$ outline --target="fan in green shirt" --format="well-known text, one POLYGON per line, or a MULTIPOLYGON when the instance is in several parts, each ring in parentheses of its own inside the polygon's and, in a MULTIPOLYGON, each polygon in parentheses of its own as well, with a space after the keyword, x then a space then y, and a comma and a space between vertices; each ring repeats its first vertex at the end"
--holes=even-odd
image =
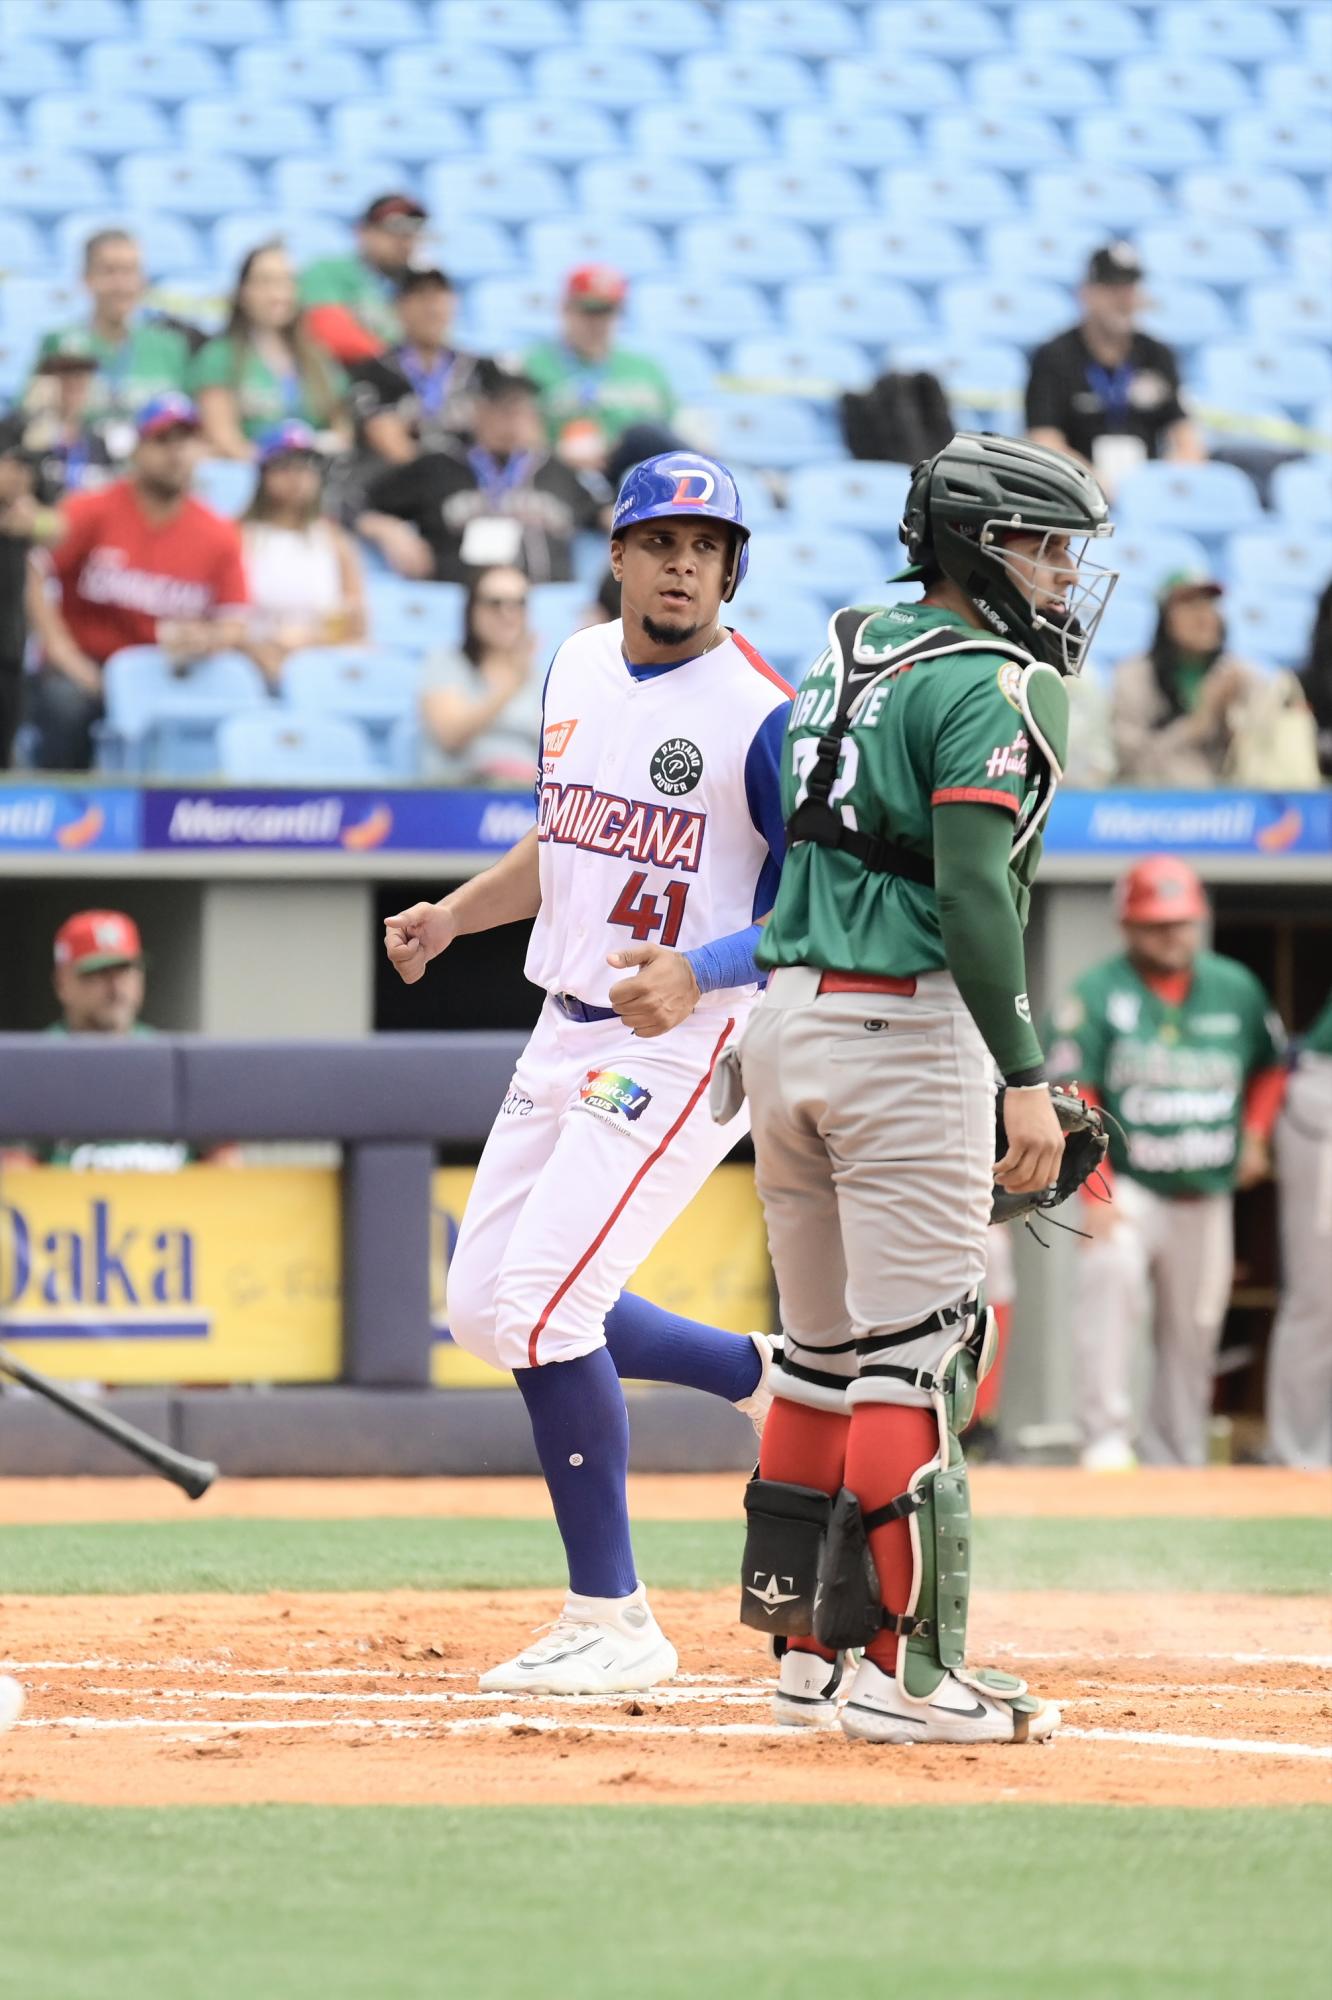
POLYGON ((675 398, 665 372, 651 359, 614 345, 628 283, 619 272, 603 265, 589 265, 573 271, 567 280, 562 315, 562 338, 538 344, 524 356, 523 371, 537 386, 548 437, 563 459, 579 468, 603 469, 614 444, 631 426, 648 425, 660 429, 669 425, 675 413, 675 398))
POLYGON ((188 388, 198 403, 208 450, 218 457, 251 459, 254 442, 267 430, 284 421, 301 421, 320 433, 335 426, 348 384, 343 370, 314 339, 301 322, 294 269, 281 242, 269 242, 251 251, 242 264, 225 333, 205 344, 191 366, 188 388))
POLYGON ((312 336, 340 361, 349 364, 368 358, 400 337, 394 304, 398 283, 413 262, 429 213, 414 196, 391 192, 372 201, 357 222, 355 250, 313 261, 300 275, 300 300, 312 336))

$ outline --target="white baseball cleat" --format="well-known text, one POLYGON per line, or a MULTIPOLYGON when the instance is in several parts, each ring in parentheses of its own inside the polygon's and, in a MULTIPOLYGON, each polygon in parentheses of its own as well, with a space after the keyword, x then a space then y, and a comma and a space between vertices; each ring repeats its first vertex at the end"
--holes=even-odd
POLYGON ((827 1728, 835 1725, 838 1711, 836 1693, 843 1674, 842 1655, 829 1662, 816 1653, 792 1650, 788 1648, 780 1656, 778 1684, 770 1707, 774 1720, 788 1727, 827 1728))
POLYGON ((750 1332, 749 1337, 759 1354, 761 1369, 758 1383, 750 1395, 737 1401, 734 1406, 751 1421, 757 1437, 761 1441, 765 1422, 773 1400, 773 1394, 770 1383, 774 1359, 773 1342, 761 1332, 750 1332))
POLYGON ((17 1722, 23 1711, 25 1700, 24 1689, 18 1681, 9 1675, 0 1675, 0 1735, 4 1734, 17 1722))
POLYGON ((1083 1469, 1096 1472, 1125 1472, 1135 1470, 1138 1465, 1138 1458, 1127 1438, 1109 1434, 1090 1443, 1081 1451, 1080 1462, 1083 1469))
POLYGON ((1057 1729, 1061 1715, 1056 1705, 1039 1699, 1031 1712, 1023 1713, 1034 1698, 1026 1695, 1025 1684, 1012 1675, 987 1675, 996 1685, 996 1693, 976 1684, 969 1673, 965 1681, 948 1672, 933 1695, 925 1704, 904 1702, 895 1680, 867 1659, 861 1663, 838 1719, 849 1739, 891 1744, 929 1744, 1016 1743, 1047 1738, 1057 1729))
POLYGON ((592 1694, 640 1691, 672 1678, 678 1669, 678 1654, 655 1621, 641 1583, 630 1597, 622 1599, 589 1598, 570 1593, 560 1616, 527 1650, 481 1675, 478 1686, 484 1692, 532 1692, 550 1695, 592 1694))

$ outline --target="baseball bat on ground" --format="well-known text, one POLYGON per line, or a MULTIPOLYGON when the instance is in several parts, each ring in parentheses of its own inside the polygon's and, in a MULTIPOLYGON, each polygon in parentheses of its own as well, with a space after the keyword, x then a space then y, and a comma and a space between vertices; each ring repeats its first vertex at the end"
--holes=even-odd
POLYGON ((16 1359, 9 1350, 0 1344, 0 1370, 36 1394, 40 1394, 66 1412, 125 1449, 195 1499, 205 1493, 218 1475, 216 1464, 183 1454, 16 1359))

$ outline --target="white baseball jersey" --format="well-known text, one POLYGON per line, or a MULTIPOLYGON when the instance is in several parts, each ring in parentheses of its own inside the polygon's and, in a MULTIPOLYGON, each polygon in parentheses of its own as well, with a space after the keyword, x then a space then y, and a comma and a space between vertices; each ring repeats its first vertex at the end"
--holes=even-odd
MULTIPOLYGON (((603 1008, 622 973, 607 966, 607 954, 634 942, 653 942, 684 951, 746 928, 773 905, 784 842, 780 803, 780 749, 791 691, 742 638, 730 633, 715 649, 673 667, 632 668, 623 659, 623 625, 618 621, 578 632, 559 647, 544 692, 542 772, 538 791, 541 903, 527 954, 526 974, 535 984, 603 1008)), ((704 1006, 725 1004, 752 987, 704 997, 704 1006)))

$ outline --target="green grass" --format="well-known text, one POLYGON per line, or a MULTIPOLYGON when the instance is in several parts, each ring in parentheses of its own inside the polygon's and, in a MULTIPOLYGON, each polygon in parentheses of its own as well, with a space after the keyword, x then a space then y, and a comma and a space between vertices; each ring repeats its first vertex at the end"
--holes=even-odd
MULTIPOLYGON (((259 1520, 197 1517, 149 1524, 30 1525, 0 1530, 0 1592, 13 1594, 148 1593, 550 1587, 564 1578, 554 1525, 544 1521, 472 1519, 259 1520)), ((1189 1519, 1065 1520, 1005 1518, 977 1522, 975 1576, 990 1588, 1317 1593, 1327 1590, 1332 1559, 1332 1526, 1320 1519, 1189 1519)), ((734 1583, 743 1540, 740 1522, 642 1522, 634 1534, 641 1574, 656 1588, 711 1588, 734 1583)))
POLYGON ((0 1878, 5 1888, 4 1989, 29 2000, 243 2000, 686 2000, 776 2000, 942 1993, 959 2000, 1234 2000, 1316 1990, 1332 1957, 1332 1820, 1319 1809, 1185 1811, 1010 1806, 911 1809, 607 1808, 602 1810, 258 1807, 160 1811, 23 1804, 0 1812, 0 1878))

